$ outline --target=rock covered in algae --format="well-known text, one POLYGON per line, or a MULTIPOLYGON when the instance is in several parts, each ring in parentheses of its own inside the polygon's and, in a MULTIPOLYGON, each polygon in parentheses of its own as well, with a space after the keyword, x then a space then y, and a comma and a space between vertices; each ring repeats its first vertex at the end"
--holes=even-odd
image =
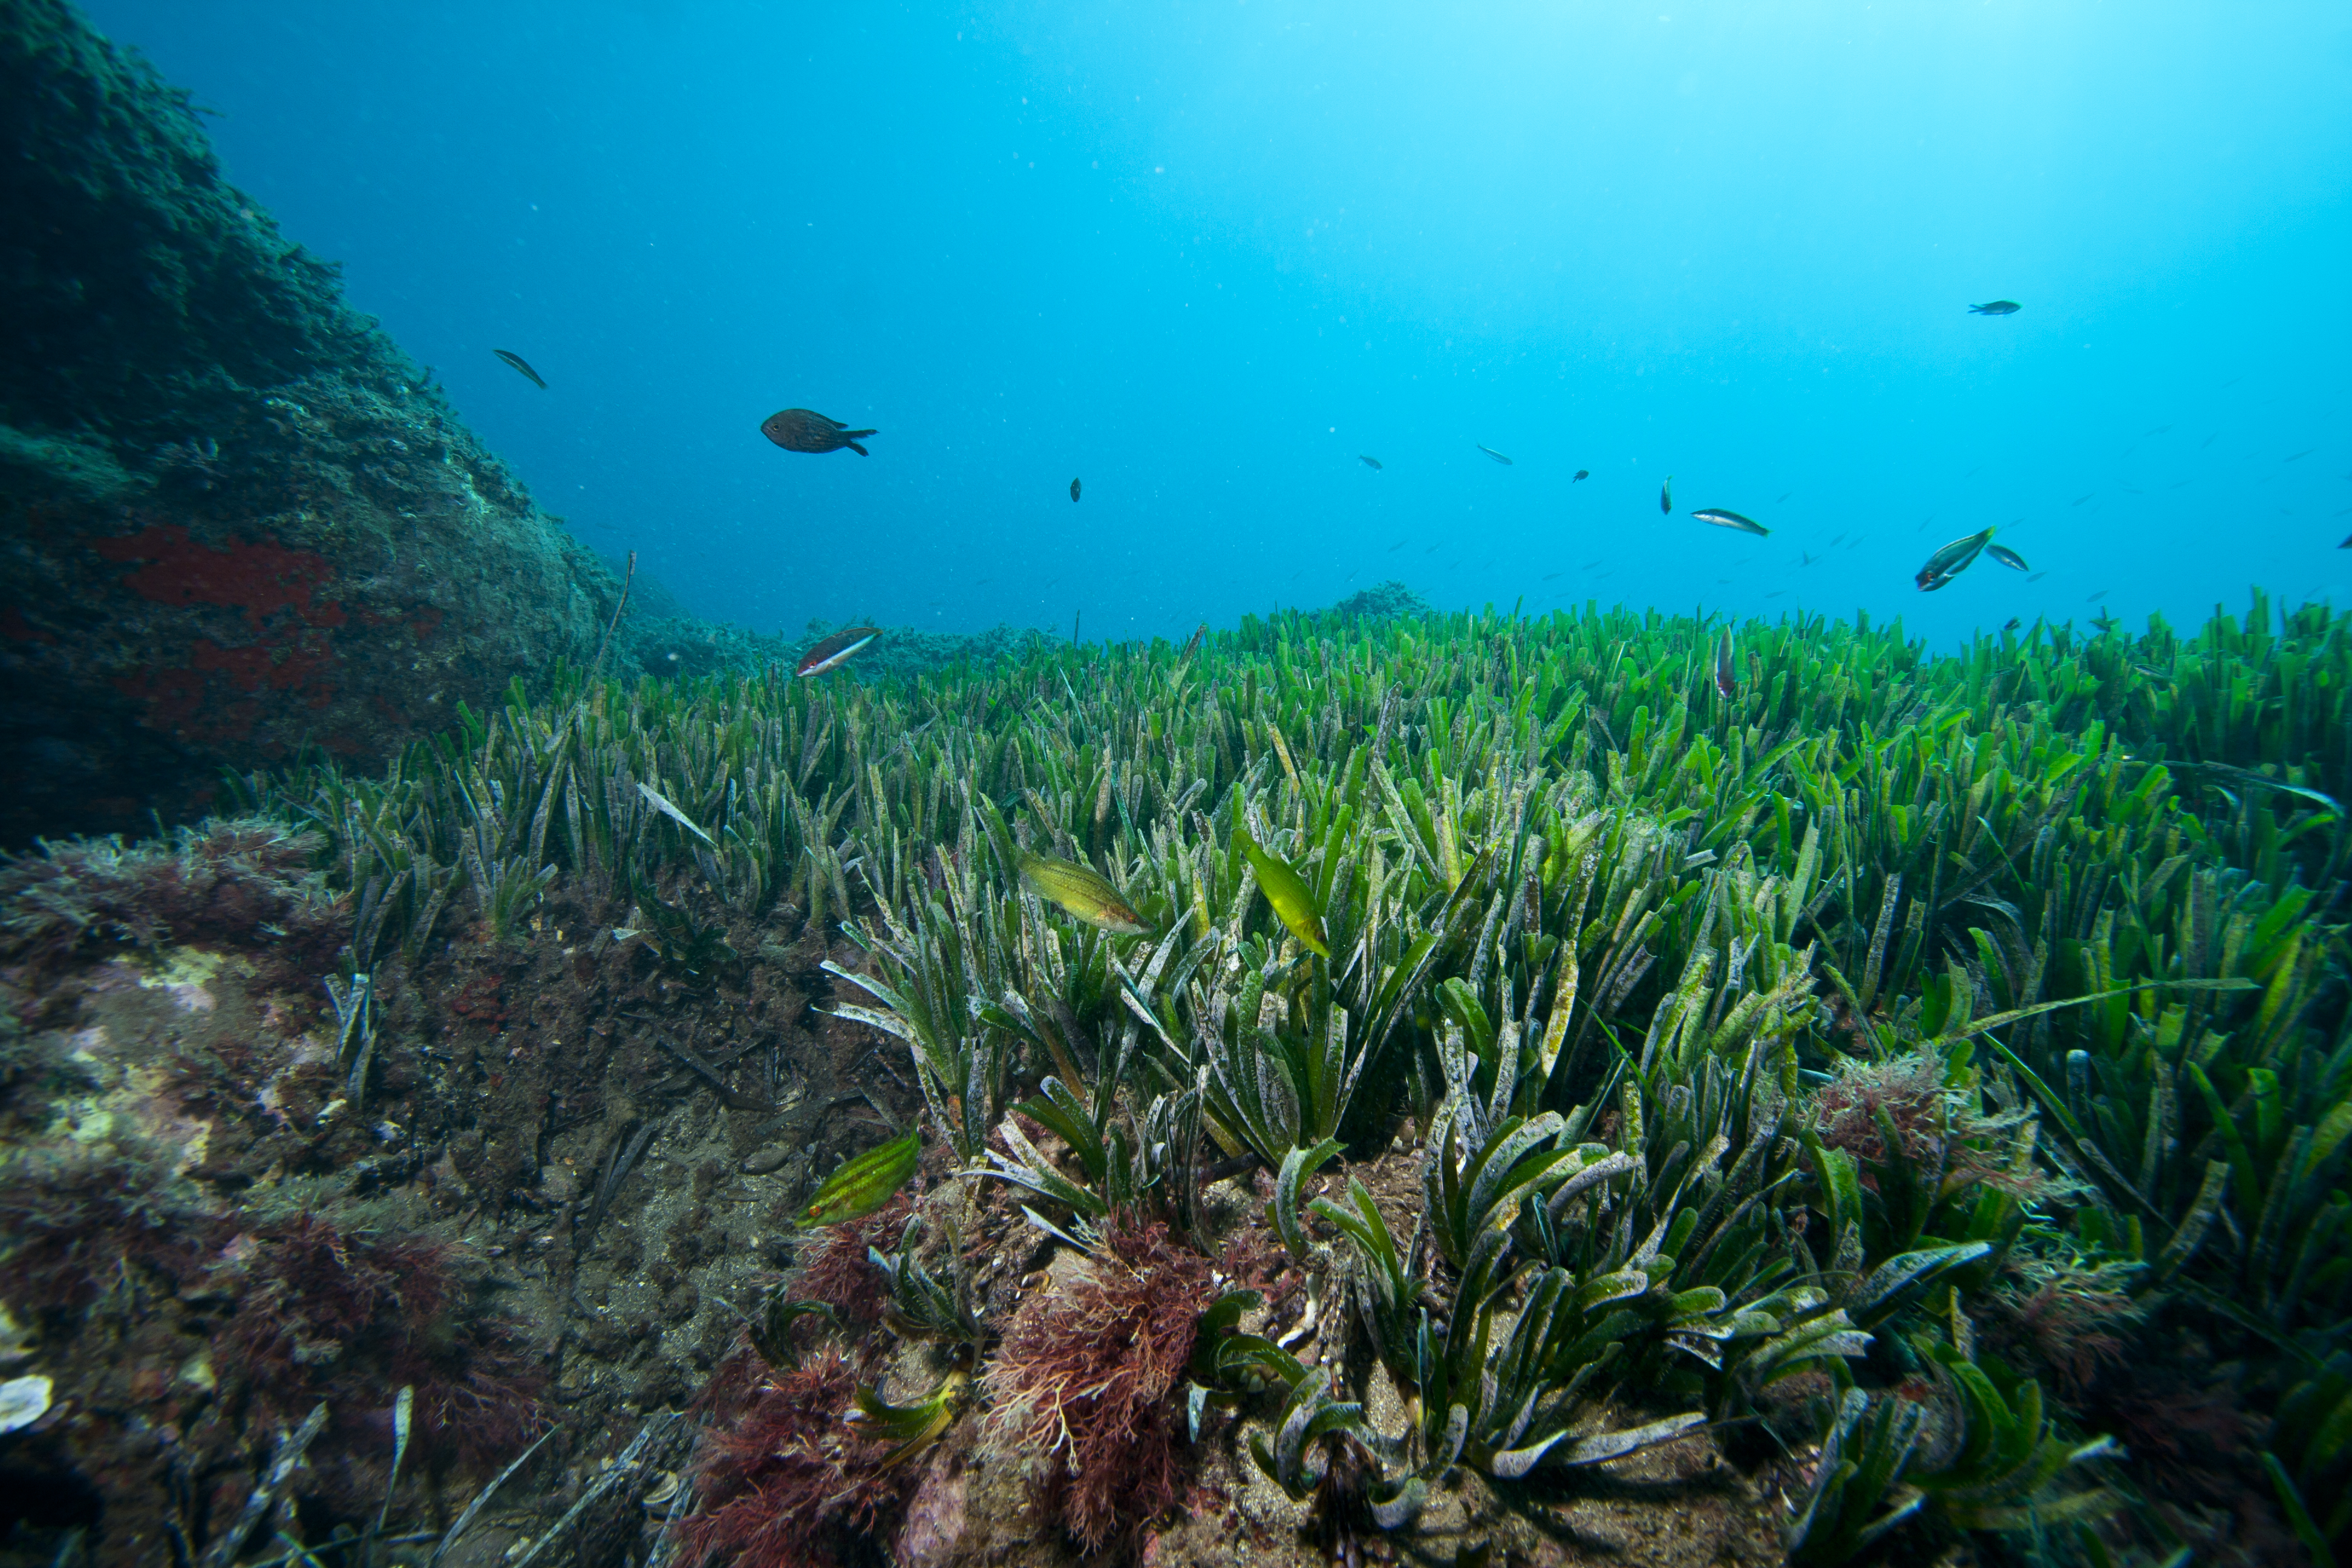
POLYGON ((0 23, 0 209, 8 212, 11 305, 0 325, 0 539, 9 564, 0 610, 0 843, 21 845, 34 834, 129 829, 204 806, 224 765, 243 770, 285 759, 308 743, 344 759, 375 760, 561 658, 588 661, 620 588, 606 566, 563 533, 456 417, 431 377, 343 300, 334 268, 285 238, 257 204, 227 184, 186 99, 60 0, 26 0, 0 23))

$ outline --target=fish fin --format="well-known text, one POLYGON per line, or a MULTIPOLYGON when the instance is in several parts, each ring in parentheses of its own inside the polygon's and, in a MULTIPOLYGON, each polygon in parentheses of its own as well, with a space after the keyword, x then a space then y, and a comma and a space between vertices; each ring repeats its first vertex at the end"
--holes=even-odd
POLYGON ((855 440, 845 440, 844 444, 850 449, 862 457, 870 455, 866 448, 855 440))

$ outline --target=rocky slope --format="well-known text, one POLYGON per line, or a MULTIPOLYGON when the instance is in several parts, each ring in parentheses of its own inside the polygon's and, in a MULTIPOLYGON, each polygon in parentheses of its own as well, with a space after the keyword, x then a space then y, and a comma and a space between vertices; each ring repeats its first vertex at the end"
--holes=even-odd
POLYGON ((0 327, 0 846, 22 844, 35 833, 111 831, 192 815, 211 802, 220 772, 281 762, 311 746, 347 759, 376 759, 560 658, 589 660, 620 592, 611 570, 535 509, 524 489, 457 419, 426 373, 343 300, 334 268, 286 239, 256 204, 226 182, 189 100, 60 0, 19 0, 0 24, 0 279, 10 302, 0 327))

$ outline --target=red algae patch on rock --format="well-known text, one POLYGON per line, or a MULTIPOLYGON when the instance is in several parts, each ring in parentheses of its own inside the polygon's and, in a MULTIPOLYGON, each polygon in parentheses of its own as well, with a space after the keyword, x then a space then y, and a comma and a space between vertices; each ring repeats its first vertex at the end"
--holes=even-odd
POLYGON ((314 603, 314 595, 335 577, 333 563, 318 552, 288 549, 270 540, 253 542, 232 538, 216 547, 198 543, 185 526, 152 523, 135 535, 95 541, 91 549, 109 561, 138 564, 121 579, 121 587, 154 603, 184 607, 206 605, 242 610, 256 635, 278 611, 289 610, 310 626, 341 626, 349 618, 338 602, 314 603))

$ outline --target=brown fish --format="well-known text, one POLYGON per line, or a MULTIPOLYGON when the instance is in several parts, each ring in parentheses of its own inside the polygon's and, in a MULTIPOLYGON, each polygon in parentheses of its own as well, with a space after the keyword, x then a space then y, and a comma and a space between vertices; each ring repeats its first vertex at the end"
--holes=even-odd
POLYGON ((1075 477, 1070 482, 1069 490, 1070 498, 1074 503, 1078 501, 1081 497, 1081 480, 1075 477))
POLYGON ((1087 868, 1056 857, 1017 851, 1020 871, 1044 897, 1080 920, 1117 934, 1146 934, 1150 929, 1112 884, 1087 868))
POLYGON ((761 433, 777 445, 790 451, 816 454, 830 452, 845 447, 862 456, 869 455, 859 440, 877 433, 875 429, 850 430, 840 422, 805 408, 787 408, 771 416, 761 426, 761 433))
POLYGON ((879 628, 869 626, 853 626, 839 631, 821 640, 803 654, 796 667, 795 675, 800 678, 808 678, 825 673, 837 668, 879 636, 879 628))

